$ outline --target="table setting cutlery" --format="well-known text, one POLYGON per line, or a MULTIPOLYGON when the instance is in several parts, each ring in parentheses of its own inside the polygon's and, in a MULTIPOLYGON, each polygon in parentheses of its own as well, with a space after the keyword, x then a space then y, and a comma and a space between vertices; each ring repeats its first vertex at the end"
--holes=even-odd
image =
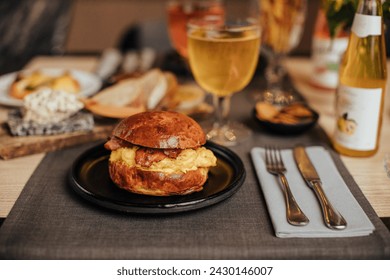
POLYGON ((321 205, 325 223, 329 228, 334 229, 346 229, 347 223, 343 217, 333 206, 327 197, 322 187, 322 183, 320 178, 309 158, 303 146, 298 146, 293 149, 294 154, 294 158, 300 171, 308 186, 313 189, 321 205))
POLYGON ((286 212, 287 220, 290 224, 298 226, 303 226, 309 223, 309 220, 300 208, 295 199, 292 193, 285 175, 286 171, 287 171, 284 165, 280 150, 276 148, 272 147, 266 147, 265 151, 265 155, 266 167, 268 172, 279 177, 283 187, 282 189, 285 197, 286 203, 286 212))
POLYGON ((282 149, 278 152, 273 151, 273 157, 283 161, 283 167, 279 165, 279 169, 283 170, 285 178, 296 203, 310 222, 301 227, 289 222, 286 217, 286 213, 289 206, 286 202, 286 195, 274 175, 267 170, 267 161, 269 165, 271 155, 268 149, 257 147, 252 148, 251 155, 262 192, 263 192, 276 236, 282 238, 290 238, 294 237, 305 238, 339 237, 365 236, 372 233, 375 228, 351 192, 337 169, 329 151, 320 146, 314 146, 306 147, 298 146, 293 149, 282 149), (303 153, 308 153, 302 164, 303 153))

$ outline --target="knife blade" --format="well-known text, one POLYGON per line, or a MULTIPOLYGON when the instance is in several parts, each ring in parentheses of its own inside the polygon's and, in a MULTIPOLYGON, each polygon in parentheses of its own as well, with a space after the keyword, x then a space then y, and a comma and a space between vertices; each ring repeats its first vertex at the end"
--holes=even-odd
POLYGON ((320 203, 324 220, 326 226, 332 229, 342 230, 346 228, 347 223, 343 217, 333 206, 330 202, 325 193, 322 187, 322 182, 315 168, 307 154, 305 148, 301 145, 294 147, 293 152, 294 158, 301 174, 304 179, 309 187, 313 190, 316 196, 320 203))

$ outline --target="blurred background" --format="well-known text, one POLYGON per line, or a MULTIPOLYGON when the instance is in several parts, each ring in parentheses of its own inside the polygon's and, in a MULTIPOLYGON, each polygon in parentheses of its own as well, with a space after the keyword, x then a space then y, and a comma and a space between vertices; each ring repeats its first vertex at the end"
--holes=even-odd
MULTIPOLYGON (((72 17, 69 28, 69 35, 66 42, 65 49, 68 52, 98 52, 107 47, 115 46, 130 26, 138 24, 141 29, 140 35, 141 45, 144 46, 152 47, 159 51, 165 51, 171 49, 166 27, 165 0, 109 0, 73 0, 72 17)), ((305 35, 299 47, 295 51, 295 53, 306 54, 310 53, 311 37, 313 30, 317 12, 320 0, 309 0, 308 19, 305 30, 305 35)), ((238 6, 241 0, 237 0, 238 6)))
MULTIPOLYGON (((0 5, 0 74, 20 69, 28 59, 37 54, 98 54, 103 50, 111 47, 134 48, 151 47, 160 53, 172 50, 168 37, 166 11, 166 0, 34 0, 1 0, 0 5)), ((303 37, 298 47, 292 51, 291 55, 310 55, 315 24, 321 0, 309 0, 303 37)), ((389 39, 387 35, 387 45, 390 45, 389 39)), ((241 0, 236 0, 238 7, 241 0)))
MULTIPOLYGON (((165 8, 166 0, 37 0, 33 1, 27 0, 5 0, 0 2, 0 72, 5 73, 18 70, 32 57, 39 54, 47 55, 70 54, 97 54, 110 47, 132 48, 153 47, 159 54, 173 50, 168 39, 165 8)), ((293 51, 292 55, 310 55, 311 39, 320 0, 309 0, 308 5, 308 15, 303 38, 299 46, 293 51)), ((237 5, 240 5, 240 0, 237 0, 237 5)))

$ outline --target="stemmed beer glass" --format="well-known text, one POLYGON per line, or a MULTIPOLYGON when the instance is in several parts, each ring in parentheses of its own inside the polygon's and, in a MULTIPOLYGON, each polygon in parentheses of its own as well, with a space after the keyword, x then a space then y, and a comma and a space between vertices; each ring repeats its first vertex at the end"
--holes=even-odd
POLYGON ((225 12, 223 22, 220 18, 214 19, 209 17, 193 19, 188 23, 188 48, 189 62, 193 76, 199 85, 213 96, 213 101, 215 108, 216 118, 210 127, 204 127, 208 139, 217 143, 227 146, 233 146, 246 138, 251 134, 250 130, 241 124, 229 121, 228 116, 231 104, 230 102, 232 94, 240 91, 246 87, 252 78, 257 65, 260 46, 260 32, 258 3, 254 0, 235 1, 227 0, 225 4, 225 12))
POLYGON ((286 74, 286 71, 282 64, 283 60, 289 53, 293 49, 299 44, 303 32, 307 6, 307 0, 258 0, 260 7, 260 19, 263 32, 263 37, 262 52, 267 59, 268 63, 265 72, 267 83, 267 88, 259 97, 268 102, 275 104, 283 105, 291 103, 294 99, 294 95, 287 89, 283 85, 283 80, 286 74))

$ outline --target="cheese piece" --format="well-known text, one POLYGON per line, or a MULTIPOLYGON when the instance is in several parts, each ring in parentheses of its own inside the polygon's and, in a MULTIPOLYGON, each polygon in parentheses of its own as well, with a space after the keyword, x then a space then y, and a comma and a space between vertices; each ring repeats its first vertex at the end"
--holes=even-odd
POLYGON ((32 122, 40 124, 49 124, 59 122, 70 117, 79 111, 84 107, 83 103, 78 100, 75 96, 64 91, 59 90, 55 90, 48 88, 43 88, 33 93, 28 95, 24 99, 23 120, 26 122, 32 122))

